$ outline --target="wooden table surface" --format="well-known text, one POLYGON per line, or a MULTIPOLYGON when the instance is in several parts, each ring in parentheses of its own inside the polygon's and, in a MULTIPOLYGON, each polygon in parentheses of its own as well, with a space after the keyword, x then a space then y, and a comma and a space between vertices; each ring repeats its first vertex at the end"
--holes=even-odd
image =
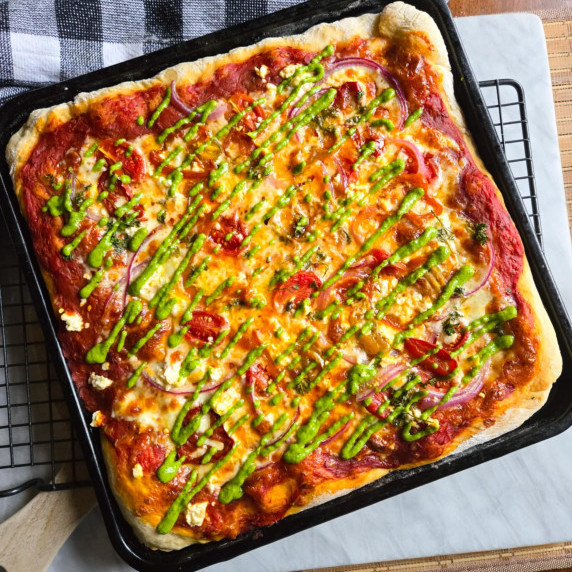
POLYGON ((449 6, 454 16, 467 16, 508 12, 532 12, 540 16, 543 22, 547 41, 560 146, 569 222, 572 229, 572 0, 450 0, 449 6))

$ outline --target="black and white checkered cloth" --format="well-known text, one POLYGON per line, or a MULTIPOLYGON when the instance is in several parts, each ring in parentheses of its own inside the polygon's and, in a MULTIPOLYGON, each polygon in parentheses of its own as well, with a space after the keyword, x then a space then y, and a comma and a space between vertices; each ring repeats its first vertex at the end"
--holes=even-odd
POLYGON ((24 91, 61 81, 153 51, 296 4, 303 0, 0 0, 0 104, 24 91))

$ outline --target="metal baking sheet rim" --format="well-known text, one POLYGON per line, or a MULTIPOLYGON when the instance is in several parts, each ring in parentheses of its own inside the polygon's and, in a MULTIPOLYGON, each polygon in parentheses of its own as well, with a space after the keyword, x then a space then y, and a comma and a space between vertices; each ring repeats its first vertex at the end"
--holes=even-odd
POLYGON ((2 183, 1 203, 3 215, 21 260, 44 331, 49 349, 54 357, 75 428, 80 440, 110 538, 115 549, 128 564, 141 571, 191 571, 232 558, 256 548, 350 512, 559 434, 572 425, 572 393, 567 392, 566 381, 572 381, 572 327, 537 240, 457 33, 454 23, 444 0, 408 0, 411 4, 429 13, 435 20, 445 40, 453 71, 456 95, 483 160, 503 193, 507 207, 521 235, 538 289, 556 330, 564 361, 563 373, 553 388, 546 405, 522 426, 496 439, 449 456, 437 462, 412 469, 393 472, 383 478, 328 502, 288 517, 269 527, 253 530, 234 539, 202 544, 171 552, 152 550, 140 543, 123 517, 108 484, 101 451, 99 432, 89 426, 90 419, 79 398, 57 339, 54 317, 26 224, 19 211, 3 152, 10 136, 19 129, 33 110, 68 101, 78 93, 111 86, 124 81, 149 77, 174 64, 228 51, 237 46, 252 44, 266 37, 301 33, 315 24, 382 10, 391 0, 312 0, 267 16, 58 84, 20 95, 3 106, 0 118, 0 179, 2 183))

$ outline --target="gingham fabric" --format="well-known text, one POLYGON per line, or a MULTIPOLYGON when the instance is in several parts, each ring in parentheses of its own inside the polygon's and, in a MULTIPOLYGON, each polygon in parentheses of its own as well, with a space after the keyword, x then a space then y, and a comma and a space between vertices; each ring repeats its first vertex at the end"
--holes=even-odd
POLYGON ((26 90, 58 82, 156 50, 299 3, 302 0, 0 0, 0 105, 12 97, 26 90))

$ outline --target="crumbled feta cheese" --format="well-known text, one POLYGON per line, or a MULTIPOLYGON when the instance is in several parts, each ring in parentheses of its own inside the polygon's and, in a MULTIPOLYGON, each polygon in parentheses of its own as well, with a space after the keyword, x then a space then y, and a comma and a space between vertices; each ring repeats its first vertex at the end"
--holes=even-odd
POLYGON ((102 412, 98 410, 99 411, 95 411, 92 415, 92 420, 90 424, 93 427, 98 427, 102 425, 103 425, 104 420, 104 416, 102 412))
POLYGON ((219 415, 223 415, 234 403, 240 399, 240 395, 234 387, 231 387, 223 393, 222 393, 213 406, 214 411, 219 415))
POLYGON ((187 506, 185 516, 186 522, 191 526, 200 526, 203 524, 206 514, 206 510, 209 503, 206 501, 201 503, 189 504, 187 506))
POLYGON ((298 65, 293 64, 289 64, 289 65, 282 69, 279 74, 282 78, 286 78, 292 75, 295 71, 298 66, 298 65))
POLYGON ((458 336, 458 335, 455 331, 455 333, 451 335, 447 335, 447 333, 444 337, 443 340, 446 345, 450 345, 454 343, 457 340, 458 336))
POLYGON ((61 314, 61 319, 65 322, 67 331, 74 331, 78 332, 82 330, 84 326, 82 317, 78 314, 71 312, 65 312, 61 314))
POLYGON ((275 91, 277 88, 278 87, 274 84, 269 82, 266 85, 266 89, 269 91, 275 91))
POLYGON ((103 390, 109 387, 113 384, 113 380, 101 375, 96 374, 95 372, 91 372, 88 380, 94 389, 99 390, 103 390))
POLYGON ((180 368, 180 364, 169 364, 164 370, 163 375, 165 382, 170 385, 176 385, 179 379, 180 368))
POLYGON ((106 371, 110 369, 110 365, 109 362, 104 362, 101 367, 102 367, 102 370, 106 371))
POLYGON ((266 65, 262 65, 258 68, 259 67, 255 67, 255 71, 257 75, 263 79, 265 78, 269 71, 269 69, 266 65))
POLYGON ((132 473, 134 478, 138 479, 142 477, 143 475, 143 469, 140 463, 138 463, 133 466, 132 473))

